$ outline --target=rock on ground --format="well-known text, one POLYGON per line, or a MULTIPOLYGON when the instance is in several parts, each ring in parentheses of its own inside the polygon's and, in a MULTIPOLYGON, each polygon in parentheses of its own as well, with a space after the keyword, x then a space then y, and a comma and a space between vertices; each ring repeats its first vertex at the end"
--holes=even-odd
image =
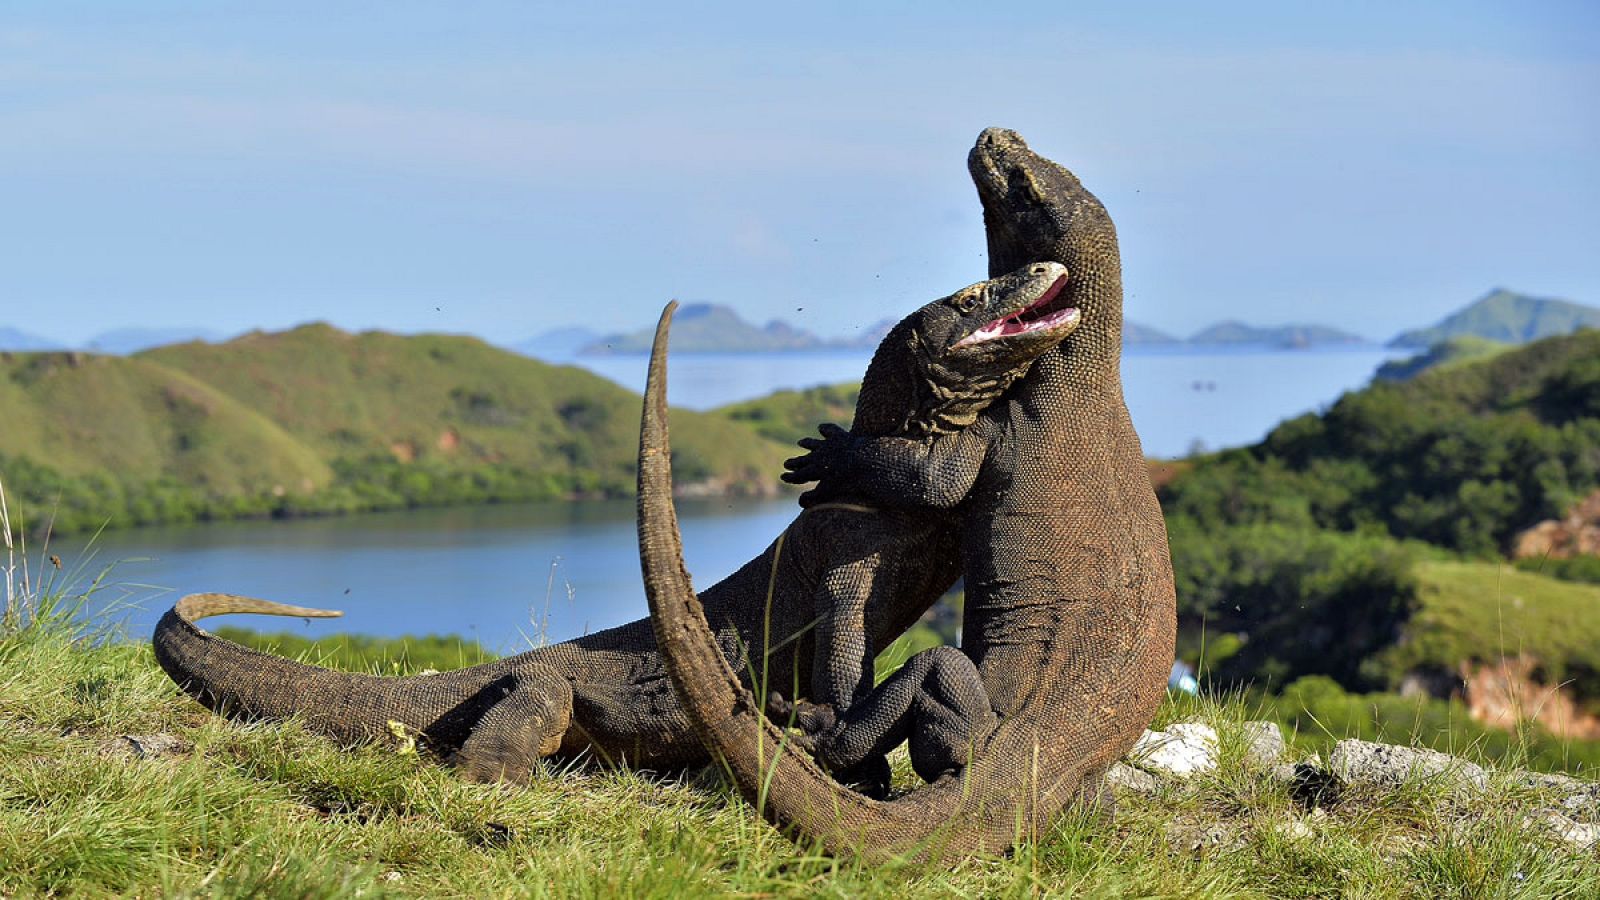
POLYGON ((1453 756, 1433 750, 1397 746, 1351 739, 1338 742, 1330 753, 1328 769, 1330 773, 1346 784, 1361 784, 1385 787, 1397 787, 1412 779, 1438 779, 1442 786, 1453 792, 1483 789, 1487 784, 1487 775, 1481 767, 1453 756))

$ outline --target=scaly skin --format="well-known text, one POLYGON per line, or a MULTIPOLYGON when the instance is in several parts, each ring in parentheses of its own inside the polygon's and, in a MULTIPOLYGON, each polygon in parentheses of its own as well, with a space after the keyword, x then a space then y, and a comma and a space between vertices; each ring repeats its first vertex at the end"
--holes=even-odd
POLYGON ((1119 370, 1122 294, 1115 229, 1100 203, 1065 169, 1035 154, 1014 133, 992 128, 981 135, 968 160, 985 212, 992 269, 1040 258, 1063 263, 1073 272, 1068 301, 1082 310, 1082 325, 981 416, 1000 433, 980 460, 958 454, 943 468, 927 465, 941 454, 907 455, 907 443, 856 442, 852 452, 868 471, 890 478, 880 493, 904 502, 917 500, 924 484, 906 473, 952 472, 974 484, 959 508, 967 594, 963 651, 977 667, 996 720, 974 730, 968 766, 893 801, 879 802, 842 788, 758 711, 714 649, 684 567, 671 506, 663 387, 664 358, 653 358, 643 417, 639 494, 641 555, 658 642, 691 723, 766 817, 831 851, 870 858, 954 856, 999 852, 1042 831, 1131 746, 1152 717, 1163 695, 1175 637, 1175 600, 1164 525, 1122 395, 1119 370))
MULTIPOLYGON (((586 752, 636 766, 668 769, 702 762, 706 756, 677 703, 646 619, 485 665, 440 674, 395 678, 339 673, 261 653, 210 635, 193 622, 230 611, 306 617, 333 613, 220 594, 185 597, 158 622, 153 641, 157 659, 174 681, 207 708, 245 720, 299 717, 312 729, 347 744, 386 739, 398 726, 475 779, 527 778, 537 758, 555 752, 570 756, 586 752)), ((959 572, 958 537, 947 516, 921 511, 867 509, 853 502, 808 508, 765 552, 704 593, 702 599, 719 656, 742 680, 787 697, 809 697, 842 711, 871 688, 871 660, 951 585, 959 572), (745 648, 773 648, 747 658, 745 648)), ((949 339, 1023 310, 1066 279, 1061 265, 1043 264, 967 288, 925 306, 897 325, 882 342, 863 384, 855 431, 875 435, 918 435, 934 444, 952 441, 1044 351, 1058 342, 1078 321, 1070 315, 1050 327, 955 348, 949 339)), ((883 771, 881 760, 869 760, 868 769, 883 771)))

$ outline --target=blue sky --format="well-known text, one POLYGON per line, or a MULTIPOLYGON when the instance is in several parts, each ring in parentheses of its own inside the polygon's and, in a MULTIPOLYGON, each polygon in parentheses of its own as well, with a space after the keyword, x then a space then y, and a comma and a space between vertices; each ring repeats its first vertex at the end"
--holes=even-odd
POLYGON ((1265 324, 1317 320, 1377 338, 1432 321, 1497 285, 1600 305, 1600 3, 1260 3, 1014 4, 1001 13, 965 4, 812 4, 786 11, 764 4, 76 3, 59 0, 0 7, 0 324, 75 342, 110 328, 198 326, 226 333, 323 319, 347 328, 470 332, 503 342, 578 323, 603 331, 646 325, 668 297, 728 303, 756 321, 778 316, 825 334, 844 334, 985 276, 981 219, 963 163, 981 128, 1003 124, 1076 171, 1107 205, 1121 230, 1131 317, 1183 335, 1224 317, 1265 324))

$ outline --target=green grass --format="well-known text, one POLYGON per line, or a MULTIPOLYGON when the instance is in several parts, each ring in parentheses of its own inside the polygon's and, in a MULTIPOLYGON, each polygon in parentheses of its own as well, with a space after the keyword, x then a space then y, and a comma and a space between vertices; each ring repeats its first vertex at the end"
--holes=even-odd
POLYGON ((1576 556, 1562 559, 1540 557, 1520 559, 1515 562, 1516 568, 1567 581, 1600 584, 1600 556, 1576 556))
POLYGON ((1529 656, 1538 662, 1542 682, 1567 684, 1574 695, 1593 705, 1600 697, 1600 586, 1563 581, 1520 570, 1508 564, 1485 562, 1424 561, 1417 564, 1420 607, 1405 627, 1405 639, 1383 653, 1384 667, 1394 673, 1423 669, 1454 672, 1462 661, 1492 662, 1503 657, 1529 656))
POLYGON ((1254 694, 1246 704, 1258 710, 1258 717, 1278 722, 1307 752, 1327 752, 1338 739, 1353 738, 1429 748, 1453 754, 1466 754, 1504 766, 1551 772, 1575 773, 1593 777, 1600 773, 1600 742, 1556 737, 1536 724, 1526 723, 1514 733, 1474 722, 1462 701, 1403 696, 1388 692, 1350 693, 1325 676, 1307 676, 1289 684, 1279 696, 1254 694))
POLYGON ((309 663, 338 669, 396 675, 413 674, 424 670, 443 671, 471 666, 498 658, 475 641, 448 635, 432 635, 391 639, 345 634, 312 639, 291 633, 262 633, 228 625, 214 630, 217 635, 249 647, 301 660, 309 663))
MULTIPOLYGON (((1254 712, 1245 703, 1184 700, 1164 708, 1160 721, 1207 719, 1222 731, 1222 769, 1152 796, 1124 795, 1115 823, 1069 815, 1040 840, 1009 855, 926 868, 874 867, 819 856, 762 824, 744 802, 707 777, 678 778, 581 766, 548 767, 529 785, 470 785, 427 758, 382 745, 344 751, 293 724, 238 726, 211 715, 181 695, 154 664, 147 644, 106 643, 74 629, 61 598, 34 598, 43 608, 34 625, 0 634, 0 895, 89 894, 324 897, 363 896, 840 896, 1317 897, 1583 897, 1600 890, 1600 859, 1565 848, 1542 831, 1524 828, 1512 802, 1527 792, 1499 779, 1483 800, 1458 803, 1421 783, 1384 796, 1354 796, 1320 813, 1297 807, 1285 786, 1241 764, 1237 725, 1254 712), (164 733, 183 741, 181 753, 145 759, 131 755, 120 735, 164 733)), ((384 672, 414 651, 392 651, 367 665, 384 672)))

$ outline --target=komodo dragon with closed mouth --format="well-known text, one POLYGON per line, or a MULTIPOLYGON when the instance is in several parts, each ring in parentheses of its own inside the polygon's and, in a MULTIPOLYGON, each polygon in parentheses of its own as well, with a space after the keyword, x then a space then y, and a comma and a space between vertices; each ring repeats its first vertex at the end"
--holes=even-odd
POLYGON ((958 856, 1000 851, 1040 833, 1135 742, 1162 698, 1175 638, 1174 589, 1164 525, 1122 394, 1119 367, 1123 303, 1115 229, 1103 207, 1068 170, 1036 154, 1013 132, 991 128, 980 136, 968 159, 985 215, 991 267, 999 272, 1024 260, 1053 259, 1072 270, 1066 301, 1081 309, 1082 324, 982 416, 995 433, 981 454, 946 456, 904 440, 846 440, 851 486, 899 503, 925 501, 933 479, 957 477, 973 485, 958 509, 966 582, 963 650, 978 667, 994 721, 972 731, 969 762, 958 772, 884 803, 840 787, 762 713, 716 651, 684 566, 672 511, 661 353, 652 360, 642 423, 639 478, 641 560, 658 644, 691 723, 765 817, 830 851, 870 858, 958 856))
MULTIPOLYGON (((675 768, 705 761, 705 751, 678 707, 646 619, 498 661, 446 673, 394 678, 334 672, 242 647, 197 628, 195 619, 239 612, 291 616, 330 616, 338 613, 221 594, 185 596, 159 621, 153 639, 156 657, 169 676, 204 706, 229 716, 251 719, 301 718, 310 729, 350 745, 383 738, 399 727, 476 779, 527 777, 538 756, 590 752, 608 759, 651 768, 675 768)), ((822 504, 804 511, 766 551, 705 593, 702 599, 721 658, 753 683, 843 709, 872 687, 872 659, 952 585, 961 567, 956 532, 943 514, 904 510, 875 511, 853 504, 822 504)), ((1060 294, 1068 278, 1062 265, 1046 262, 966 288, 908 315, 882 341, 863 382, 853 427, 863 434, 918 436, 937 442, 954 437, 1026 370, 1033 359, 1076 327, 1076 312, 1036 313, 1060 294)), ((851 782, 887 786, 887 764, 880 757, 840 776, 851 782)))

